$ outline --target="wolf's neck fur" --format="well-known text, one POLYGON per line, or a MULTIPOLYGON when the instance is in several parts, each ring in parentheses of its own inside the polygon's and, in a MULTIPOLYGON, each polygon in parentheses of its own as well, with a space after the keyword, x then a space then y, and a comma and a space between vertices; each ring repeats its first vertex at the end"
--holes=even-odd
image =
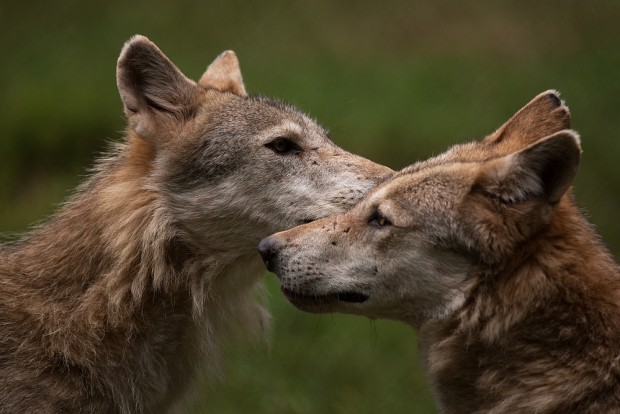
POLYGON ((152 155, 143 141, 130 139, 126 149, 111 157, 56 216, 21 241, 0 250, 0 273, 7 276, 2 289, 16 300, 6 304, 25 319, 23 345, 31 344, 31 350, 46 349, 58 363, 78 367, 85 387, 113 398, 122 411, 133 412, 165 407, 174 393, 190 377, 198 358, 212 369, 217 368, 218 358, 215 341, 231 330, 229 323, 241 323, 246 331, 259 332, 267 319, 265 311, 250 297, 261 273, 258 259, 196 251, 167 214, 165 203, 155 187, 148 183, 148 164, 152 155), (126 389, 107 389, 113 385, 119 387, 119 378, 125 378, 123 386, 136 390, 130 400, 119 400, 128 396, 126 389), (243 266, 251 266, 254 274, 242 274, 243 266), (208 343, 208 349, 201 349, 203 343, 208 343), (205 334, 210 341, 200 341, 205 334))
POLYGON ((471 276, 471 286, 462 307, 445 319, 429 323, 420 329, 420 340, 432 385, 435 389, 440 407, 444 413, 469 412, 587 412, 589 399, 606 398, 605 393, 611 389, 620 392, 616 377, 620 369, 618 358, 620 354, 620 269, 589 224, 579 213, 570 197, 565 197, 557 208, 554 219, 545 230, 521 248, 501 269, 487 269, 471 276))

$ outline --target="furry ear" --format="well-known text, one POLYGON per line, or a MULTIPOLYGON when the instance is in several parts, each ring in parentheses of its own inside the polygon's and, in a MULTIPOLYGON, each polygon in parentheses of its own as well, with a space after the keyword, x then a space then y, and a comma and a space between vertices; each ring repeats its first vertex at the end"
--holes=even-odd
POLYGON ((501 152, 505 154, 522 149, 542 138, 560 131, 570 128, 570 112, 561 99, 558 92, 553 90, 549 90, 538 95, 522 108, 496 131, 484 139, 483 143, 496 144, 507 146, 501 152))
POLYGON ((187 115, 191 110, 196 91, 196 84, 182 74, 180 70, 158 49, 156 45, 144 36, 135 35, 123 47, 117 63, 117 85, 130 126, 142 137, 148 139, 152 138, 157 129, 158 119, 167 116, 172 116, 179 119, 187 115))
POLYGON ((483 165, 476 187, 480 188, 486 193, 498 198, 507 203, 517 203, 539 198, 550 204, 556 204, 568 189, 572 183, 580 161, 581 149, 579 136, 576 132, 569 130, 564 130, 540 140, 536 143, 523 150, 504 157, 489 161, 483 165))
POLYGON ((247 94, 243 81, 238 60, 235 52, 228 50, 219 55, 208 67, 205 72, 201 77, 198 84, 206 89, 215 89, 230 92, 245 97, 247 94))

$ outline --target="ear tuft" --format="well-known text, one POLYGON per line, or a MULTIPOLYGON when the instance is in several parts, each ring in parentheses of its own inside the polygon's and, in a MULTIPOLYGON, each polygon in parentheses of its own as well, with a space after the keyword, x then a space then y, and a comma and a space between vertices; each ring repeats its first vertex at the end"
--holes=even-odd
POLYGON ((507 203, 515 203, 527 201, 533 199, 542 199, 551 204, 556 204, 566 192, 572 183, 577 171, 581 155, 580 139, 577 133, 571 130, 564 130, 542 139, 523 150, 498 159, 491 160, 484 165, 479 179, 478 186, 483 188, 485 193, 495 196, 507 203))
POLYGON ((549 90, 540 94, 539 96, 544 97, 546 97, 550 102, 551 107, 554 108, 558 108, 564 105, 564 101, 560 98, 560 94, 558 91, 554 90, 549 90))
POLYGON ((228 50, 219 55, 208 67, 198 82, 199 85, 206 89, 215 89, 227 92, 231 92, 240 96, 248 96, 243 81, 238 59, 234 51, 228 50))
POLYGON ((501 152, 505 154, 524 148, 542 138, 563 130, 570 128, 570 111, 561 99, 559 93, 554 90, 548 90, 538 95, 522 108, 495 132, 484 139, 483 143, 505 146, 501 152))

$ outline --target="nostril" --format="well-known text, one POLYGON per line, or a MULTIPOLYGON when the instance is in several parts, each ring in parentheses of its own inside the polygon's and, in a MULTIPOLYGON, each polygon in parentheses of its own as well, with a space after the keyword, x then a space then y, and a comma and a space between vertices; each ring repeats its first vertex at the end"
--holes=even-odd
POLYGON ((275 237, 269 236, 261 241, 258 246, 258 251, 262 258, 268 270, 272 271, 274 258, 277 254, 277 241, 275 237))

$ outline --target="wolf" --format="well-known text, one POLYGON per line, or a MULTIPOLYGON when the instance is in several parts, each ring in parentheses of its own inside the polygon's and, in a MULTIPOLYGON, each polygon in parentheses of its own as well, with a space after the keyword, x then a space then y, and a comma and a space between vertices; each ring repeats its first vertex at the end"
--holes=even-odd
POLYGON ((124 45, 117 64, 117 84, 128 122, 125 139, 98 162, 92 174, 58 213, 20 239, 0 247, 0 413, 164 413, 178 402, 199 370, 217 376, 222 342, 233 333, 258 336, 268 327, 269 316, 256 297, 261 289, 262 264, 255 247, 268 234, 348 209, 391 170, 343 150, 332 143, 327 132, 305 113, 276 100, 247 94, 234 52, 226 51, 209 66, 197 83, 187 78, 150 40, 137 34, 124 45))
POLYGON ((620 268, 577 206, 570 188, 581 158, 580 138, 570 127, 570 113, 556 92, 549 91, 536 97, 498 130, 480 141, 454 146, 445 153, 405 168, 372 190, 348 212, 281 232, 261 241, 259 249, 269 269, 275 272, 290 303, 308 312, 341 312, 402 321, 417 329, 424 364, 440 413, 620 413, 620 268))

